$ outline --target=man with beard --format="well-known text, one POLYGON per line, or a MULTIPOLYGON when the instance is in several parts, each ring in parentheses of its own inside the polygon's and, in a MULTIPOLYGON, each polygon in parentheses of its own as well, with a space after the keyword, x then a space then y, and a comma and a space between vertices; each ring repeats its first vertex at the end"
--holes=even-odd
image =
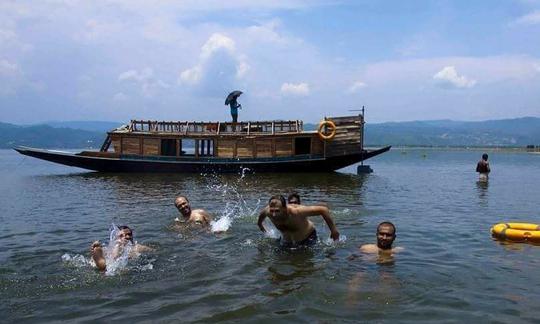
POLYGON ((377 244, 365 244, 360 247, 360 251, 364 253, 369 253, 390 254, 395 253, 404 249, 400 247, 391 248, 396 236, 396 229, 394 225, 390 222, 385 221, 378 225, 376 234, 377 240, 377 244))
POLYGON ((206 211, 202 209, 191 209, 189 201, 185 196, 178 196, 175 200, 175 205, 178 210, 182 216, 184 222, 203 225, 204 226, 208 226, 212 220, 211 215, 206 211))

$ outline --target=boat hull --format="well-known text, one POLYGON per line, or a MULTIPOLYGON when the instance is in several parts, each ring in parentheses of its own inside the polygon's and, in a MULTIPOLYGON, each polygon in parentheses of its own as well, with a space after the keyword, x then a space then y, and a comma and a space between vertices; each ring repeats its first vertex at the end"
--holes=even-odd
POLYGON ((13 148, 21 154, 56 163, 101 172, 139 172, 148 173, 152 172, 175 173, 202 173, 209 172, 226 173, 249 172, 324 172, 333 171, 360 162, 389 150, 390 146, 375 150, 360 153, 333 157, 312 156, 284 158, 251 159, 185 158, 173 158, 157 157, 153 158, 134 156, 104 157, 85 156, 78 154, 25 147, 19 147, 13 148))

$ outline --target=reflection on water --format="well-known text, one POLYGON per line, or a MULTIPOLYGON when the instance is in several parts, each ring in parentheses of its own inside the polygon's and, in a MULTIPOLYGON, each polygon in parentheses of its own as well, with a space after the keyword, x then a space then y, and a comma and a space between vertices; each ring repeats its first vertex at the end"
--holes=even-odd
POLYGON ((538 203, 540 176, 540 156, 502 153, 489 154, 493 170, 488 183, 474 183, 478 175, 474 172, 478 151, 409 150, 392 151, 373 160, 374 173, 355 176, 355 166, 338 173, 310 174, 231 174, 227 175, 167 174, 108 174, 90 173, 18 156, 11 152, 0 151, 1 194, 0 269, 0 310, 5 321, 104 321, 141 319, 160 322, 225 321, 333 321, 423 321, 500 322, 536 321, 540 316, 536 302, 540 297, 540 247, 526 244, 507 244, 492 240, 489 230, 492 224, 514 220, 539 223, 538 203), (328 245, 328 228, 320 217, 312 217, 321 241, 312 249, 287 251, 279 250, 274 238, 260 232, 256 224, 258 213, 271 195, 288 193, 297 191, 305 204, 328 203, 339 231, 346 240, 328 245), (135 231, 136 241, 157 248, 153 253, 128 262, 127 266, 113 276, 104 276, 90 266, 88 249, 92 241, 103 237, 113 223, 130 225, 135 231), (398 227, 397 245, 406 249, 392 260, 360 258, 351 261, 347 258, 363 244, 373 243, 376 225, 387 219, 398 227), (224 233, 216 234, 205 229, 174 225, 178 212, 172 203, 178 194, 187 195, 192 207, 209 210, 224 233))

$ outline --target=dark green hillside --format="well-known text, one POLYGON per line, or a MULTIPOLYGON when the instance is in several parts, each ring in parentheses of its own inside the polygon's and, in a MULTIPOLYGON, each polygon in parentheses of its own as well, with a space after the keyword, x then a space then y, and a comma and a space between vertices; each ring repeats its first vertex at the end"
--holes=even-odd
POLYGON ((20 126, 4 123, 0 123, 0 148, 5 149, 20 145, 41 148, 99 148, 101 145, 106 135, 104 132, 97 132, 64 128, 55 128, 46 125, 20 126))

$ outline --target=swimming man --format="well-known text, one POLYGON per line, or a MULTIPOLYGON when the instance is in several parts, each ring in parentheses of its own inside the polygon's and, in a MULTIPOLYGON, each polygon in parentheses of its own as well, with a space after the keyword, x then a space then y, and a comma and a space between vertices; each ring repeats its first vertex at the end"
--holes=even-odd
MULTIPOLYGON (((111 255, 113 259, 118 258, 123 253, 124 249, 129 245, 132 247, 129 254, 129 257, 132 258, 143 252, 152 251, 153 249, 149 247, 134 242, 132 229, 127 226, 118 226, 117 228, 118 230, 116 234, 116 240, 113 251, 111 251, 111 255)), ((106 260, 103 249, 102 245, 99 241, 95 241, 91 246, 90 250, 92 258, 94 261, 97 268, 101 271, 106 271, 106 260)))
POLYGON ((184 221, 190 223, 199 224, 204 226, 208 226, 212 220, 211 215, 206 211, 202 209, 192 209, 188 200, 185 196, 178 196, 175 200, 175 205, 178 210, 183 217, 184 221))
POLYGON ((486 181, 488 180, 488 176, 490 172, 490 166, 488 160, 488 154, 484 153, 481 160, 477 163, 476 172, 480 173, 479 174, 479 181, 486 181))
POLYGON ((396 238, 396 229, 394 225, 390 222, 383 222, 378 225, 376 235, 377 240, 377 244, 365 244, 360 247, 360 251, 364 253, 373 253, 386 254, 391 255, 392 253, 400 251, 404 249, 399 247, 392 248, 392 244, 396 238))
POLYGON ((260 212, 258 220, 258 225, 261 231, 267 232, 263 225, 264 220, 267 216, 281 233, 282 237, 280 241, 284 247, 293 247, 303 245, 314 245, 317 241, 317 234, 314 224, 307 218, 311 216, 322 216, 331 231, 330 237, 335 241, 339 239, 339 234, 331 216, 329 210, 326 206, 308 206, 289 204, 288 206, 285 199, 282 195, 277 195, 270 198, 268 205, 260 212))

